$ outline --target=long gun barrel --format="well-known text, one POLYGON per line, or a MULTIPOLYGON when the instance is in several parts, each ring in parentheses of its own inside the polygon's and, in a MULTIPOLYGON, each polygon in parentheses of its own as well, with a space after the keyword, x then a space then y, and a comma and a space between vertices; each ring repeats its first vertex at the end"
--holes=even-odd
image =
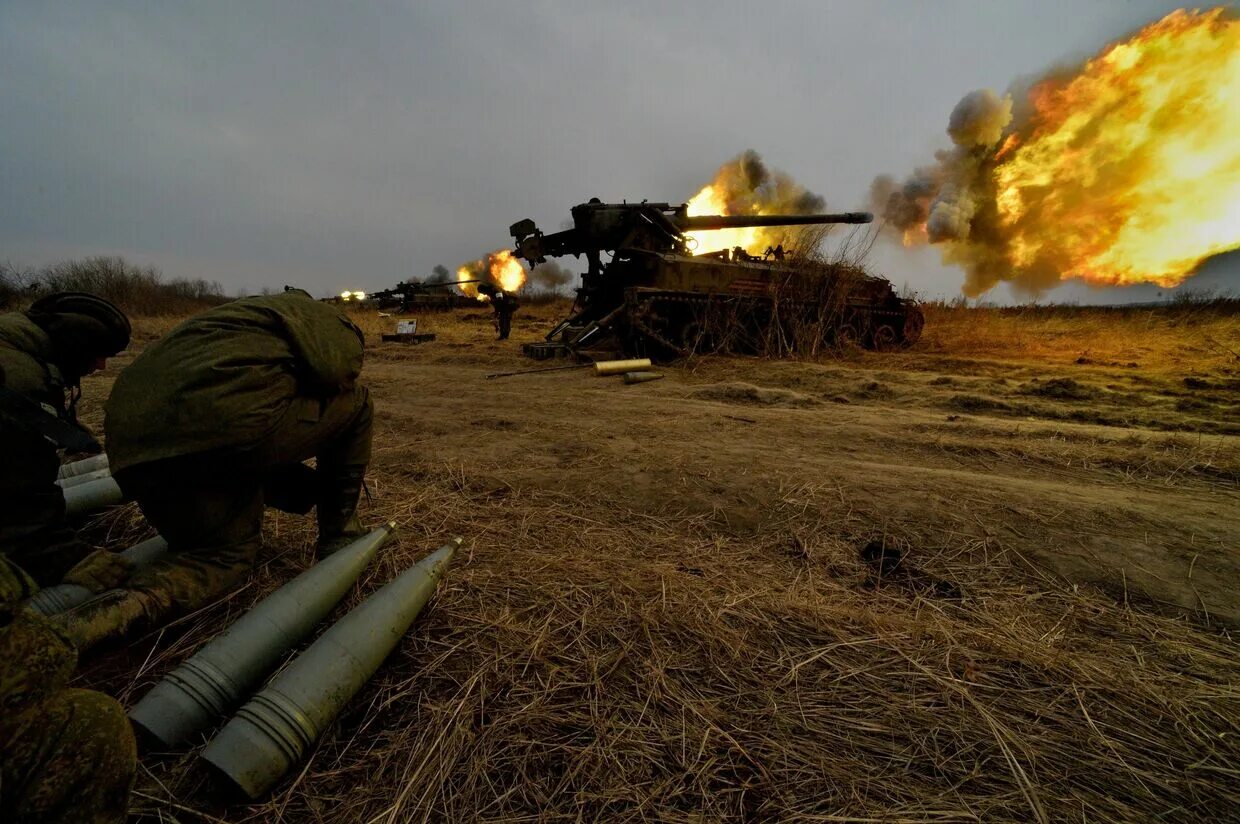
MULTIPOLYGON (((872 222, 873 215, 864 211, 827 214, 775 215, 710 215, 688 216, 688 204, 676 205, 650 202, 609 204, 594 200, 572 208, 573 227, 550 234, 543 234, 531 219, 522 220, 510 226, 510 233, 516 240, 516 255, 535 265, 550 257, 585 254, 590 255, 624 246, 652 251, 684 253, 683 237, 686 232, 738 228, 830 224, 864 224, 872 222)), ((596 270, 601 264, 591 263, 596 270)))
POLYGON ((423 293, 427 291, 478 282, 477 279, 461 279, 463 280, 435 282, 409 281, 403 282, 392 288, 371 293, 371 298, 387 295, 423 293))
POLYGON ((694 231, 760 227, 827 224, 864 224, 872 222, 873 214, 866 212, 847 212, 843 213, 807 215, 718 215, 677 217, 675 221, 683 231, 694 231))
POLYGON ((479 282, 476 278, 453 281, 435 282, 410 282, 397 287, 397 290, 404 288, 423 290, 438 288, 443 288, 479 282))

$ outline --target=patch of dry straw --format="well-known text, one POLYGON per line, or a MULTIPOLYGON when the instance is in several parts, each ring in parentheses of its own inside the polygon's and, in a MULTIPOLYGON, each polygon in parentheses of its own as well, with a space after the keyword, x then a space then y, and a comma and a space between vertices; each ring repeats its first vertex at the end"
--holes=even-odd
MULTIPOLYGON (((315 749, 309 761, 261 805, 224 807, 211 798, 193 764, 197 749, 178 757, 145 757, 134 804, 140 820, 181 821, 881 821, 885 822, 1219 820, 1240 817, 1240 696, 1236 647, 1226 635, 1119 603, 1106 595, 1048 580, 983 541, 906 531, 892 536, 927 575, 959 585, 963 599, 948 600, 905 581, 874 581, 856 550, 872 521, 860 512, 827 521, 818 502, 839 495, 831 486, 788 489, 758 535, 732 535, 705 517, 681 517, 672 502, 656 515, 612 510, 608 501, 545 491, 521 491, 392 449, 380 455, 374 479, 379 497, 366 516, 399 520, 402 538, 373 567, 349 601, 356 601, 454 533, 468 538, 440 592, 398 649, 315 749)), ((211 608, 90 665, 84 679, 130 701, 252 603, 310 561, 310 520, 273 515, 267 524, 270 558, 246 588, 211 608)), ((118 539, 133 520, 122 514, 106 525, 118 539)))

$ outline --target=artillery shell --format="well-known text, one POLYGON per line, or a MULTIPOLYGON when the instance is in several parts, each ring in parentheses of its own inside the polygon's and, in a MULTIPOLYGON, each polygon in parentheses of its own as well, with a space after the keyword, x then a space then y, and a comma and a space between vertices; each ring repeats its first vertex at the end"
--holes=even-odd
POLYGON ((623 378, 625 384, 635 384, 647 382, 660 379, 665 376, 660 373, 641 371, 625 372, 623 378))
POLYGON ((608 376, 651 367, 651 360, 647 358, 626 360, 604 361, 595 363, 595 374, 599 376, 608 376))

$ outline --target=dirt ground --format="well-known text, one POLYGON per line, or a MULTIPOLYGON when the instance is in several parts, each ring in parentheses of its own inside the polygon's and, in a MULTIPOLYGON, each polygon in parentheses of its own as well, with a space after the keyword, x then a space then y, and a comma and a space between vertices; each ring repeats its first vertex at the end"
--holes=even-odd
MULTIPOLYGON (((1159 374, 1125 363, 1098 365, 926 353, 866 354, 824 363, 708 357, 678 368, 662 369, 663 381, 632 386, 582 370, 486 380, 485 374, 534 366, 517 355, 517 346, 488 341, 485 321, 470 328, 447 324, 443 341, 418 351, 391 344, 378 348, 366 371, 381 403, 385 442, 410 442, 424 458, 488 477, 506 488, 574 490, 635 513, 698 518, 738 537, 770 534, 791 488, 810 486, 825 514, 860 532, 928 534, 1010 551, 1076 581, 1097 584, 1234 623, 1240 618, 1240 489, 1240 370, 1159 374)), ((541 328, 546 309, 524 323, 518 341, 541 328)))
MULTIPOLYGON (((378 425, 366 520, 398 520, 401 538, 359 587, 355 600, 455 533, 467 542, 431 608, 298 774, 263 805, 220 805, 186 754, 144 757, 135 809, 143 820, 504 821, 564 820, 793 821, 1190 820, 1240 818, 1233 782, 1240 718, 1239 669, 1230 631, 1240 620, 1240 324, 1236 317, 1118 316, 1109 334, 1104 315, 1016 317, 940 309, 915 350, 897 354, 851 353, 818 362, 706 357, 659 369, 664 379, 631 387, 582 369, 488 379, 489 373, 538 367, 518 354, 520 342, 540 338, 564 306, 522 307, 510 342, 497 342, 485 311, 423 316, 433 344, 373 343, 363 377, 375 395, 378 425), (902 551, 900 568, 879 570, 860 555, 874 541, 902 551)), ((87 662, 82 679, 130 702, 240 611, 310 561, 311 521, 272 512, 267 523, 268 562, 245 590, 166 631, 87 662)), ((104 517, 94 529, 121 545, 142 528, 130 508, 104 517)), ((88 381, 86 415, 95 420, 112 372, 88 381)), ((372 339, 394 319, 362 316, 372 339)))

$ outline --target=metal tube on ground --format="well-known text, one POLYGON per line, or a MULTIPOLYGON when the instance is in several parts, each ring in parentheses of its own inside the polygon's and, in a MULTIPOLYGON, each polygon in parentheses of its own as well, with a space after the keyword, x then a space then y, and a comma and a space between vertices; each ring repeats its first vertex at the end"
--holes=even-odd
POLYGON ((619 374, 626 372, 649 368, 653 365, 649 358, 595 362, 595 374, 599 376, 605 376, 619 374))
POLYGON ((256 799, 277 783, 311 746, 390 653, 429 600, 462 538, 458 537, 400 575, 338 621, 267 686, 250 700, 207 746, 201 755, 218 777, 249 798, 256 799))
POLYGON ((102 478, 110 477, 110 469, 107 467, 84 473, 57 479, 56 484, 64 488, 68 488, 102 478))
POLYGON ((61 465, 58 470, 58 478, 66 478, 108 468, 109 462, 106 453, 101 453, 82 460, 61 465))
POLYGON ((66 507, 66 517, 71 518, 82 516, 102 508, 125 502, 125 497, 116 481, 109 476, 64 489, 64 495, 66 507))
POLYGON ((660 373, 642 371, 624 372, 623 380, 625 384, 637 384, 661 379, 665 376, 660 373))
MULTIPOLYGON (((86 587, 74 584, 61 584, 41 589, 23 603, 23 608, 39 614, 50 615, 67 611, 83 603, 93 597, 95 593, 86 587)), ((157 536, 141 542, 119 553, 136 568, 145 566, 164 554, 167 549, 167 542, 161 537, 157 536)))
POLYGON ((144 746, 170 749, 207 729, 232 710, 275 668, 283 654, 307 636, 331 611, 352 586, 395 529, 395 523, 389 522, 309 568, 250 609, 223 633, 159 681, 128 714, 144 746))

